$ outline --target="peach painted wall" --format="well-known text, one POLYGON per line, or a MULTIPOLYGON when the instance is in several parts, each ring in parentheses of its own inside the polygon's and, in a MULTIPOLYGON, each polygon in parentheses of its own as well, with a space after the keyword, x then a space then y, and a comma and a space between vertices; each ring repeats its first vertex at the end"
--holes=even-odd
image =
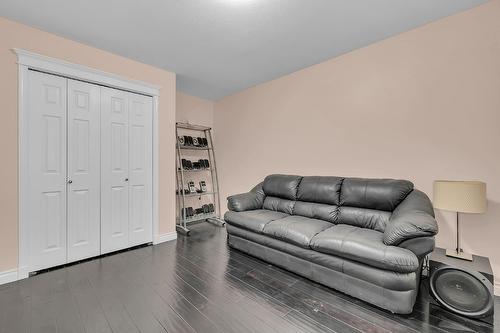
MULTIPOLYGON (((222 196, 246 191, 270 173, 288 173, 304 175, 335 175, 369 177, 385 177, 409 179, 432 198, 432 184, 434 179, 479 179, 488 183, 489 208, 485 215, 462 215, 464 249, 491 257, 498 285, 500 278, 500 1, 495 0, 482 6, 402 34, 275 80, 262 84, 216 102, 214 115, 222 196)), ((454 247, 454 214, 437 211, 440 229, 436 244, 443 247, 454 247)))
POLYGON ((213 126, 213 122, 214 102, 209 100, 204 99, 189 95, 181 92, 177 92, 176 97, 176 121, 181 122, 188 122, 192 124, 202 125, 211 127, 213 126))
POLYGON ((159 195, 160 209, 159 213, 160 233, 175 232, 175 195, 174 136, 176 84, 174 73, 159 69, 66 39, 14 22, 0 18, 0 89, 1 93, 0 110, 2 117, 0 124, 0 135, 2 163, 0 163, 0 173, 3 177, 0 189, 0 272, 16 268, 18 260, 18 192, 17 188, 18 154, 17 143, 18 139, 17 106, 18 74, 15 54, 10 49, 18 48, 80 64, 119 75, 128 78, 139 80, 161 86, 159 102, 159 195))

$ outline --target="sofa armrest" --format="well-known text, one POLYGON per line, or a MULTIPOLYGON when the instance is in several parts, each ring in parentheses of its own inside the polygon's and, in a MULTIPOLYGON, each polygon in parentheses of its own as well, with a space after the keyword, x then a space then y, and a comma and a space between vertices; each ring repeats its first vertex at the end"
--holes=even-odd
POLYGON ((249 192, 230 196, 227 198, 228 202, 228 209, 231 211, 236 211, 236 212, 252 210, 261 209, 264 201, 265 195, 262 189, 262 182, 256 186, 249 192))
POLYGON ((390 220, 384 232, 383 240, 386 245, 392 245, 397 246, 402 242, 409 239, 420 237, 434 236, 438 231, 437 223, 433 216, 423 211, 412 211, 401 214, 399 214, 390 220))
POLYGON ((396 207, 384 232, 383 241, 386 245, 392 245, 396 246, 406 240, 421 237, 431 237, 438 233, 438 228, 437 223, 434 217, 434 211, 431 202, 425 193, 415 189, 396 207))
POLYGON ((252 192, 244 193, 230 196, 227 198, 228 202, 228 208, 230 211, 234 211, 238 212, 242 211, 253 210, 262 208, 262 201, 261 203, 257 194, 252 192))
POLYGON ((432 236, 428 236, 424 237, 420 237, 408 239, 401 242, 398 246, 407 249, 411 251, 420 259, 424 258, 425 256, 433 251, 435 247, 435 238, 432 236))

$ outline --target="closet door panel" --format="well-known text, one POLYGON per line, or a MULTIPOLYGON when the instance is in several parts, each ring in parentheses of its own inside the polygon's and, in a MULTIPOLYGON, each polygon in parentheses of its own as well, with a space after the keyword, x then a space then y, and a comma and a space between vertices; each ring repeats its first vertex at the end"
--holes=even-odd
POLYGON ((129 194, 128 190, 129 174, 129 114, 128 93, 110 88, 101 88, 101 253, 110 252, 128 247, 129 241, 129 194))
POLYGON ((66 148, 66 106, 67 80, 63 78, 29 70, 28 81, 27 119, 29 128, 27 135, 29 189, 27 191, 29 208, 26 212, 29 226, 31 269, 34 271, 66 263, 66 148))
POLYGON ((135 94, 129 94, 129 131, 130 135, 129 152, 130 179, 129 184, 130 206, 130 221, 129 230, 130 246, 138 245, 152 241, 152 98, 146 96, 135 94))
POLYGON ((98 255, 100 254, 100 86, 73 80, 68 80, 68 179, 72 182, 68 184, 68 262, 74 261, 98 255))

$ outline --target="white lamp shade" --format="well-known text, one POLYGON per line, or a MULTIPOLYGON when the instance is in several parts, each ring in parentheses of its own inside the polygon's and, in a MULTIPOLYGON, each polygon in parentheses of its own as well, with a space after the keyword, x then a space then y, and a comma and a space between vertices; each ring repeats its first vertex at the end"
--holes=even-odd
POLYGON ((486 183, 478 181, 459 181, 437 180, 434 182, 433 199, 433 204, 435 208, 449 211, 465 213, 485 213, 487 204, 486 193, 486 183))

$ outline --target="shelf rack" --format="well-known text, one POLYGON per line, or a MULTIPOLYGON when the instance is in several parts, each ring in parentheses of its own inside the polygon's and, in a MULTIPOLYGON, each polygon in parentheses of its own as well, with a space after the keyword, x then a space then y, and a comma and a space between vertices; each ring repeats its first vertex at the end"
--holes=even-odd
POLYGON ((197 197, 207 195, 213 195, 217 194, 217 192, 213 192, 211 191, 209 192, 201 192, 191 193, 177 194, 180 195, 184 195, 184 197, 197 197))
POLYGON ((207 168, 204 168, 200 169, 183 169, 185 170, 178 169, 177 172, 182 172, 187 173, 196 172, 209 171, 213 171, 213 169, 207 168))
POLYGON ((184 150, 212 150, 212 148, 210 147, 205 147, 189 146, 179 146, 179 149, 184 150))
POLYGON ((176 174, 177 190, 178 214, 176 228, 177 232, 188 236, 190 232, 188 228, 188 224, 195 222, 205 221, 220 226, 226 225, 220 215, 221 213, 218 178, 215 157, 215 151, 210 127, 186 123, 176 122, 176 154, 177 170, 176 174), (185 217, 186 198, 195 197, 201 197, 203 196, 211 196, 213 200, 214 212, 196 215, 192 217, 185 217), (188 175, 192 175, 199 172, 209 172, 211 177, 211 191, 192 193, 185 193, 184 189, 187 184, 188 175), (181 161, 185 156, 185 152, 190 150, 193 151, 205 151, 211 168, 195 169, 187 170, 183 168, 181 161), (206 147, 180 145, 178 138, 181 134, 179 130, 190 132, 195 132, 201 134, 195 136, 206 138, 208 143, 206 147))

